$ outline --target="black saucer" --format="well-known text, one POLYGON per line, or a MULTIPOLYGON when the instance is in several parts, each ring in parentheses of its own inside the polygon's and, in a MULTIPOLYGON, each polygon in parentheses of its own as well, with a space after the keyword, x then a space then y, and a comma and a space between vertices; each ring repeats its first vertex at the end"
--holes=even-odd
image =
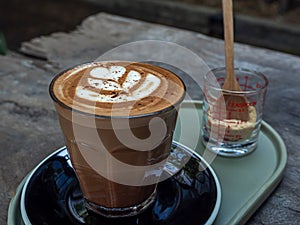
POLYGON ((158 184, 156 199, 152 205, 142 213, 133 217, 109 219, 92 213, 86 210, 83 203, 83 197, 77 179, 70 162, 66 148, 62 148, 50 156, 39 165, 33 172, 25 184, 22 194, 21 203, 22 207, 22 217, 26 225, 39 225, 43 224, 52 225, 56 225, 60 224, 67 225, 79 225, 83 224, 90 225, 136 225, 160 225, 164 224, 173 225, 192 225, 211 224, 216 217, 220 206, 220 185, 216 176, 212 169, 208 167, 205 161, 185 147, 177 143, 173 143, 172 152, 172 160, 168 162, 176 167, 176 161, 183 160, 183 158, 189 158, 187 164, 173 176, 163 181, 158 184))

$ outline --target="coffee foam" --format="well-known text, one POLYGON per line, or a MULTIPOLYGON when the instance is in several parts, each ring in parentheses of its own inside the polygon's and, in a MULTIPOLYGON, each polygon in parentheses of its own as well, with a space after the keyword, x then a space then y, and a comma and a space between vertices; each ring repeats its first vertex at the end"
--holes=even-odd
POLYGON ((111 115, 111 109, 114 108, 114 115, 122 115, 123 109, 131 108, 130 115, 135 115, 154 112, 176 104, 184 95, 184 85, 180 79, 170 71, 151 65, 140 63, 116 62, 105 62, 103 63, 91 63, 76 67, 66 72, 59 75, 52 86, 55 97, 64 104, 72 108, 89 113, 101 115, 111 115))
POLYGON ((82 86, 78 86, 76 89, 76 96, 85 99, 89 101, 102 102, 113 103, 117 103, 138 100, 146 97, 151 95, 159 86, 161 82, 161 79, 150 73, 146 75, 144 81, 141 81, 142 77, 140 73, 133 70, 129 72, 126 77, 124 83, 120 84, 119 80, 126 71, 125 67, 118 67, 121 68, 115 74, 102 67, 99 67, 92 70, 90 74, 94 77, 100 78, 101 79, 87 78, 90 86, 99 90, 89 90, 82 86), (107 94, 101 94, 101 90, 107 91, 107 94), (120 71, 124 71, 123 74, 119 72, 120 71), (137 88, 134 90, 135 86, 137 88))

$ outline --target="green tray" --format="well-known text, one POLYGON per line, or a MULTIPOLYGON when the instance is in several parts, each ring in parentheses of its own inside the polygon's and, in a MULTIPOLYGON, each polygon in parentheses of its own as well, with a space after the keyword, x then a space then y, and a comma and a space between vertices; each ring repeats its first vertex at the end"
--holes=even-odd
MULTIPOLYGON (((247 156, 239 158, 229 158, 218 156, 212 161, 211 165, 218 177, 221 185, 222 193, 221 208, 214 224, 216 225, 233 224, 244 224, 272 192, 282 179, 283 173, 287 159, 287 153, 285 145, 278 133, 269 125, 265 122, 262 122, 261 130, 259 135, 258 146, 254 152, 247 156)), ((174 139, 195 150, 206 159, 210 163, 210 158, 213 154, 209 153, 201 143, 200 132, 202 120, 202 101, 187 101, 182 104, 179 114, 179 120, 175 132, 174 139)))
MULTIPOLYGON (((275 130, 264 121, 262 125, 257 149, 249 155, 241 158, 227 158, 218 156, 213 160, 211 164, 219 179, 222 190, 222 195, 221 206, 214 225, 234 224, 244 224, 263 202, 272 192, 279 183, 282 177, 287 158, 286 148, 282 140, 275 130)), ((198 101, 192 101, 188 102, 183 102, 179 115, 177 126, 175 130, 174 139, 191 148, 196 150, 201 155, 209 161, 207 156, 211 156, 205 149, 200 140, 200 134, 202 114, 202 102, 198 101)), ((25 181, 22 181, 18 188, 15 196, 10 203, 8 215, 8 225, 24 225, 20 213, 20 193, 25 181)))
POLYGON ((10 202, 9 208, 8 211, 8 216, 7 225, 24 225, 24 223, 21 215, 20 202, 22 190, 24 185, 27 178, 27 176, 26 176, 19 185, 16 191, 16 193, 15 195, 10 202))

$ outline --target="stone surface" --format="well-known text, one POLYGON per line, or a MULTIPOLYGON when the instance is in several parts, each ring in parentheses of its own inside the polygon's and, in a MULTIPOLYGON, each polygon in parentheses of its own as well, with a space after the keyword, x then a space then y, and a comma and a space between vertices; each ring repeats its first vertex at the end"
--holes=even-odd
MULTIPOLYGON (((112 0, 108 1, 88 0, 83 0, 93 4, 105 12, 121 15, 127 17, 168 25, 191 30, 216 37, 222 37, 223 29, 221 3, 219 0, 177 0, 173 1, 167 0, 112 0)), ((294 23, 289 23, 283 15, 275 17, 270 15, 274 9, 274 5, 276 1, 273 1, 273 8, 268 4, 266 4, 262 1, 244 1, 234 1, 235 40, 240 42, 286 52, 299 55, 300 49, 298 42, 300 35, 300 29, 298 23, 299 6, 294 6, 294 23)))
MULTIPOLYGON (((224 66, 224 53, 222 41, 193 32, 157 25, 105 14, 98 14, 88 18, 74 31, 70 33, 56 33, 46 37, 37 38, 22 44, 22 51, 26 56, 13 53, 6 56, 0 56, 0 116, 1 120, 0 133, 0 224, 5 224, 7 217, 7 207, 19 183, 28 172, 42 159, 51 152, 64 145, 54 108, 48 94, 48 86, 55 73, 67 67, 88 61, 94 60, 106 51, 125 43, 142 40, 160 40, 174 42, 191 50, 203 59, 210 68, 224 66)), ((298 76, 300 69, 300 58, 290 55, 240 44, 235 44, 236 66, 251 68, 265 73, 270 82, 264 114, 264 120, 277 130, 287 145, 288 153, 288 160, 283 180, 276 190, 250 219, 246 224, 298 224, 300 217, 299 201, 300 185, 300 153, 299 149, 300 143, 299 135, 300 131, 299 119, 300 111, 299 92, 300 80, 298 76)), ((193 98, 202 99, 201 89, 182 75, 186 80, 189 93, 193 98)), ((176 51, 169 55, 177 62, 185 59, 176 57, 176 51)), ((191 73, 204 73, 206 69, 198 71, 191 65, 191 73)))

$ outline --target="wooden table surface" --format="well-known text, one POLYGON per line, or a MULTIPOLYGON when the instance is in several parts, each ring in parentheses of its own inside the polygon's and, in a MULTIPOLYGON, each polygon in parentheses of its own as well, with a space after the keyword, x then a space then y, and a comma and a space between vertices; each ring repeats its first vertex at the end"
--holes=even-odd
MULTIPOLYGON (((122 44, 142 40, 161 40, 176 43, 191 50, 204 60, 210 68, 224 66, 224 56, 223 41, 197 33, 120 17, 101 13, 88 18, 71 33, 57 33, 44 37, 38 37, 22 45, 21 53, 11 52, 6 56, 0 56, 0 181, 0 224, 6 224, 9 201, 13 196, 18 185, 24 177, 33 168, 46 156, 64 144, 54 108, 48 94, 48 85, 55 74, 63 69, 83 62, 92 61, 105 52, 122 44)), ((283 179, 279 186, 250 219, 246 224, 299 224, 300 218, 300 123, 300 58, 298 57, 248 45, 235 44, 236 66, 245 67, 263 72, 270 81, 263 117, 282 137, 287 147, 288 153, 288 159, 283 179)), ((202 92, 187 81, 188 88, 193 98, 202 99, 202 92)), ((171 57, 176 58, 176 52, 171 57)))

